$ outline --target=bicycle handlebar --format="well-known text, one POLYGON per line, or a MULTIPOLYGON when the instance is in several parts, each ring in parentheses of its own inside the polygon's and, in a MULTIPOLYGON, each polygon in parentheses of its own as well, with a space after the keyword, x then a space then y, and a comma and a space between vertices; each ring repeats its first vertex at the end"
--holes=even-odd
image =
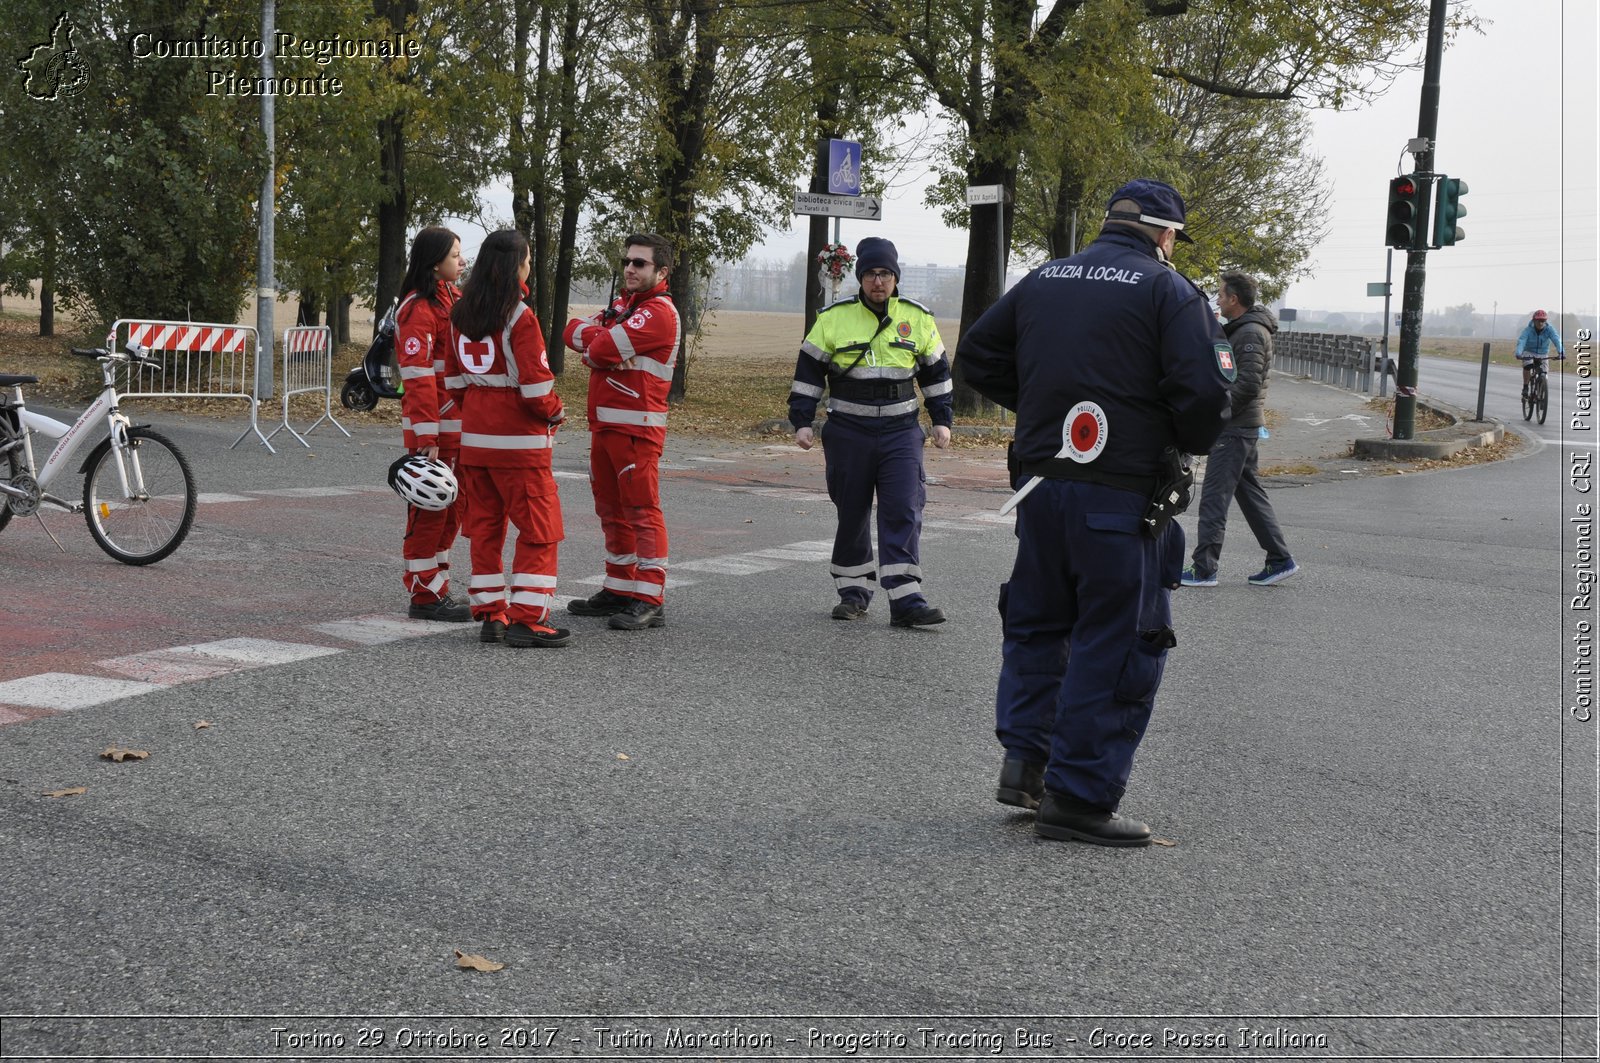
POLYGON ((153 358, 146 353, 147 349, 136 344, 130 344, 128 350, 114 353, 104 348, 87 349, 71 348, 71 354, 84 357, 117 360, 126 359, 149 364, 159 364, 159 359, 153 358))

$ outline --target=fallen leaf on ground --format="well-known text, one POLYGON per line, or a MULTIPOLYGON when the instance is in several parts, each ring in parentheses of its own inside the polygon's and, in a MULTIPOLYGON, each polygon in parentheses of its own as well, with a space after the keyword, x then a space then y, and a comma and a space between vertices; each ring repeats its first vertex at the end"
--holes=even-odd
POLYGON ((43 796, 51 798, 59 798, 70 796, 80 795, 87 792, 87 788, 82 786, 43 792, 43 796))
POLYGON ((618 753, 615 758, 622 761, 626 761, 632 759, 626 754, 622 753, 618 753))
POLYGON ((493 972, 501 970, 505 964, 489 960, 483 956, 463 954, 460 950, 455 950, 456 964, 458 968, 475 970, 487 972, 493 972))
POLYGON ((128 749, 116 747, 109 747, 100 754, 101 758, 120 763, 127 759, 141 760, 146 759, 150 756, 149 751, 128 749))
POLYGON ((209 729, 212 725, 209 721, 203 720, 195 722, 194 726, 195 730, 209 729))
POLYGON ((1153 837, 1151 840, 1152 844, 1159 845, 1165 847, 1174 847, 1178 844, 1175 841, 1163 838, 1153 837))

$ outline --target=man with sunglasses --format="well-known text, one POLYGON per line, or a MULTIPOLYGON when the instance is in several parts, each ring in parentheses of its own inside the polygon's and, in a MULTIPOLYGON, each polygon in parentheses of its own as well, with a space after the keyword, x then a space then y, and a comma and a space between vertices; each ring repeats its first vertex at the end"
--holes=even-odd
POLYGON ((830 567, 839 599, 831 614, 835 620, 863 620, 876 588, 881 585, 889 601, 891 624, 900 627, 925 627, 945 622, 944 612, 926 602, 921 586, 920 535, 926 496, 922 454, 925 439, 918 418, 917 386, 931 419, 933 442, 942 449, 949 446, 953 413, 951 368, 931 310, 896 293, 901 270, 894 243, 874 236, 861 241, 856 250, 857 296, 822 309, 802 345, 789 398, 789 417, 798 447, 808 450, 814 445, 812 422, 825 387, 829 395, 823 438, 827 487, 839 517, 830 567), (874 560, 870 525, 876 494, 879 565, 874 560))
POLYGON ((591 432, 590 475, 596 511, 602 526, 607 556, 602 589, 590 598, 569 602, 568 611, 578 616, 606 616, 612 629, 637 630, 663 626, 668 540, 660 499, 659 468, 666 432, 668 395, 680 346, 680 321, 666 285, 675 260, 672 245, 658 234, 629 235, 621 262, 622 291, 608 308, 590 319, 571 319, 564 332, 564 341, 590 368, 587 414, 591 432))

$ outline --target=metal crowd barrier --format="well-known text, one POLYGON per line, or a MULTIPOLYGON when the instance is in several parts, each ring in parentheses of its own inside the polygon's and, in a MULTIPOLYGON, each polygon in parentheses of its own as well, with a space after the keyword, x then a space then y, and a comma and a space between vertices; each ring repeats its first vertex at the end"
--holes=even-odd
POLYGON ((1382 355, 1375 348, 1373 341, 1366 337, 1292 331, 1278 333, 1274 338, 1274 368, 1334 385, 1352 391, 1371 393, 1375 378, 1380 379, 1382 355))
POLYGON ((329 421, 349 439, 350 433, 336 419, 331 408, 331 394, 333 347, 331 329, 325 326, 298 326, 289 328, 284 333, 282 387, 283 421, 267 435, 268 441, 280 431, 287 430, 308 449, 311 445, 306 438, 324 421, 329 421), (324 395, 323 413, 301 434, 290 425, 290 400, 293 395, 320 392, 324 395))
POLYGON ((253 431, 270 453, 275 451, 258 425, 258 401, 254 395, 256 364, 259 353, 257 331, 252 327, 229 324, 120 319, 113 323, 107 342, 114 349, 136 343, 160 361, 156 364, 127 363, 119 389, 128 398, 207 398, 243 400, 247 404, 251 426, 229 446, 233 449, 253 431))

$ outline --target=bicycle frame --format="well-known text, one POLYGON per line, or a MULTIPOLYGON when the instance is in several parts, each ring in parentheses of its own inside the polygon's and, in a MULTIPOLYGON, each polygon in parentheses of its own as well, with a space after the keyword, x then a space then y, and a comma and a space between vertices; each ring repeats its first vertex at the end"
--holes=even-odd
MULTIPOLYGON (((75 513, 82 507, 46 493, 49 485, 90 440, 99 438, 89 427, 103 419, 110 431, 118 457, 117 468, 124 493, 129 491, 129 463, 123 460, 131 421, 117 409, 119 397, 113 382, 111 365, 108 361, 104 367, 106 386, 89 407, 70 425, 27 409, 20 386, 13 389, 15 405, 20 414, 23 457, 27 471, 35 480, 41 492, 41 500, 75 513), (37 464, 32 442, 34 432, 57 440, 42 467, 37 464)), ((1 483, 0 493, 21 494, 1 483)), ((132 462, 135 480, 139 479, 138 462, 132 462)), ((143 483, 132 485, 142 492, 143 483)))

